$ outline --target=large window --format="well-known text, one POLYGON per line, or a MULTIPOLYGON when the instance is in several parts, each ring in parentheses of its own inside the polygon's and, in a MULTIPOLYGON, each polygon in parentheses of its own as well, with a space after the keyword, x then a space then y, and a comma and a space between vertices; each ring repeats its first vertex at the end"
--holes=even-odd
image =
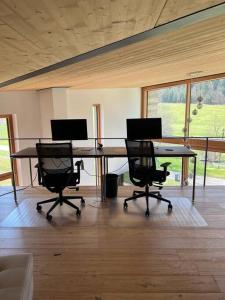
MULTIPOLYGON (((179 136, 183 136, 184 134, 185 115, 186 101, 186 85, 183 84, 174 86, 157 89, 154 89, 148 92, 147 105, 147 117, 162 117, 162 133, 164 137, 179 136)), ((174 158, 170 159, 170 163, 171 161, 170 170, 170 174, 165 184, 175 186, 180 184, 182 176, 181 172, 182 168, 182 162, 180 158, 174 158)), ((166 158, 157 158, 157 163, 158 167, 163 163, 169 160, 166 158)))
POLYGON ((185 113, 186 91, 186 86, 184 85, 175 86, 153 90, 148 93, 148 109, 147 113, 148 117, 162 117, 162 126, 163 136, 179 136, 183 135, 183 131, 185 118, 185 113))
MULTIPOLYGON (((163 142, 176 143, 184 143, 184 137, 189 145, 198 152, 197 175, 197 183, 202 184, 204 180, 205 170, 205 150, 207 147, 207 167, 206 172, 207 178, 206 183, 210 185, 223 183, 225 179, 225 92, 225 78, 213 79, 207 78, 207 80, 202 79, 188 80, 174 83, 143 88, 143 97, 142 101, 144 109, 142 109, 143 117, 162 117, 163 137, 174 137, 174 139, 164 139, 163 142)), ((181 163, 175 158, 171 167, 171 178, 170 183, 173 185, 177 184, 178 179, 182 178, 185 180, 192 179, 192 163, 186 159, 186 167, 182 177, 181 174, 181 163)))

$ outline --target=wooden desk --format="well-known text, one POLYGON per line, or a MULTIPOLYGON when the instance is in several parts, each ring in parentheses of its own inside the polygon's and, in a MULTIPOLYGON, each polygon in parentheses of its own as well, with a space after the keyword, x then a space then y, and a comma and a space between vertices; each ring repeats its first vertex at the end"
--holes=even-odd
MULTIPOLYGON (((103 172, 103 179, 107 171, 108 161, 109 158, 127 157, 127 152, 125 147, 105 147, 101 150, 97 150, 96 148, 92 147, 81 147, 73 149, 73 158, 98 158, 102 160, 103 172)), ((182 158, 187 157, 193 157, 194 159, 193 184, 192 195, 192 201, 194 204, 195 194, 196 170, 196 158, 197 154, 191 150, 184 146, 167 146, 165 147, 159 146, 155 148, 155 157, 167 157, 169 158, 174 157, 178 157, 182 158)), ((16 202, 16 198, 17 199, 15 183, 15 176, 13 164, 13 159, 18 159, 29 158, 30 170, 31 183, 32 182, 31 158, 37 158, 37 153, 35 147, 29 147, 15 153, 11 153, 11 161, 13 176, 12 180, 13 184, 14 198, 16 202)), ((103 183, 102 192, 102 198, 104 198, 105 192, 105 186, 103 183)))
MULTIPOLYGON (((197 154, 191 150, 184 146, 170 146, 164 147, 160 146, 158 147, 154 147, 154 153, 156 157, 193 157, 197 156, 197 154)), ((127 157, 127 152, 125 147, 104 147, 102 151, 97 151, 100 152, 101 152, 103 156, 110 158, 111 157, 127 157)))

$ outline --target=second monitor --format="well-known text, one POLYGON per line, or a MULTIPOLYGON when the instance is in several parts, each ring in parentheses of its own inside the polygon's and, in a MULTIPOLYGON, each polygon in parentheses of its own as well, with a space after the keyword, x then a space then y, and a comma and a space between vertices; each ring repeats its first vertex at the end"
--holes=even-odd
POLYGON ((87 128, 87 120, 85 119, 60 119, 56 120, 51 120, 52 140, 86 140, 88 139, 87 128))
POLYGON ((138 119, 127 119, 127 138, 131 140, 150 139, 161 139, 162 137, 162 129, 161 118, 140 118, 138 119))

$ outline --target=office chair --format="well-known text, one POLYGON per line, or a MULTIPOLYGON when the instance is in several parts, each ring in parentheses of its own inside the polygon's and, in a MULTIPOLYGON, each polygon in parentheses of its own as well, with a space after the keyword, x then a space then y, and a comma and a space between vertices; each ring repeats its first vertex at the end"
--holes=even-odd
POLYGON ((38 176, 39 184, 44 186, 51 192, 60 194, 59 196, 54 198, 38 202, 36 208, 38 212, 42 210, 41 204, 49 203, 54 202, 54 203, 48 211, 46 217, 49 221, 53 218, 50 214, 53 209, 58 205, 66 204, 76 209, 76 214, 78 217, 81 213, 79 208, 67 199, 81 199, 81 204, 85 205, 85 201, 82 196, 63 196, 63 191, 66 187, 71 186, 75 186, 80 183, 80 168, 82 161, 77 161, 75 164, 77 169, 75 173, 74 170, 72 155, 72 143, 37 143, 36 147, 38 158, 38 176))
POLYGON ((128 158, 129 168, 129 176, 132 183, 136 186, 145 187, 145 191, 137 191, 133 196, 128 198, 124 200, 124 208, 126 209, 128 206, 127 202, 138 198, 145 197, 146 199, 146 204, 147 208, 145 214, 147 217, 150 214, 149 209, 149 197, 155 198, 159 200, 164 201, 168 203, 168 210, 172 211, 172 205, 170 201, 162 197, 160 193, 153 191, 154 192, 149 191, 149 186, 152 186, 154 184, 160 188, 162 188, 162 183, 166 181, 166 177, 170 174, 167 170, 167 167, 171 164, 168 162, 161 164, 161 167, 163 167, 163 170, 157 170, 156 167, 153 142, 152 141, 126 140, 125 139, 128 158))

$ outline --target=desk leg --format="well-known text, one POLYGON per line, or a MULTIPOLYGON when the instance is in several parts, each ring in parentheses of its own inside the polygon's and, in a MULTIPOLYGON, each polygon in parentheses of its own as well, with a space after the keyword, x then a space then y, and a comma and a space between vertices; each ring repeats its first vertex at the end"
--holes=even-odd
POLYGON ((184 159, 182 156, 182 164, 181 177, 181 187, 185 186, 184 185, 184 159))
POLYGON ((30 179, 31 187, 33 187, 33 182, 32 169, 31 158, 29 158, 29 165, 30 175, 30 179))
POLYGON ((102 172, 101 189, 101 200, 103 201, 105 200, 106 188, 106 183, 105 179, 106 171, 106 164, 105 157, 103 157, 101 158, 102 172))
POLYGON ((106 157, 105 160, 106 161, 105 164, 105 172, 107 175, 108 171, 108 157, 106 157))
POLYGON ((15 180, 15 176, 14 163, 13 158, 10 159, 11 163, 12 175, 12 183, 14 196, 14 200, 17 204, 17 198, 16 189, 15 180))
POLYGON ((196 169, 197 159, 195 155, 194 160, 194 164, 193 179, 193 185, 192 198, 192 202, 194 205, 195 197, 195 192, 196 178, 196 169))

